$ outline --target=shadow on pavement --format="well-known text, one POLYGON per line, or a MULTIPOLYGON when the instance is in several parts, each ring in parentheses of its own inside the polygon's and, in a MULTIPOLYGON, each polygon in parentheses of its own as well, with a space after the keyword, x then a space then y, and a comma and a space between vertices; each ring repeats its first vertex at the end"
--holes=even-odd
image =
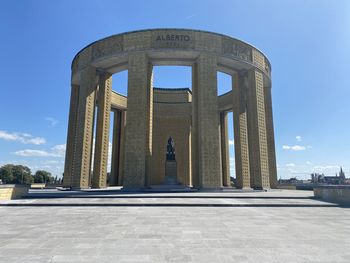
POLYGON ((3 203, 5 204, 0 204, 0 206, 15 207, 283 207, 287 208, 308 207, 337 207, 350 208, 350 206, 340 206, 342 205, 328 203, 324 204, 211 204, 201 203, 197 204, 193 203, 3 203))

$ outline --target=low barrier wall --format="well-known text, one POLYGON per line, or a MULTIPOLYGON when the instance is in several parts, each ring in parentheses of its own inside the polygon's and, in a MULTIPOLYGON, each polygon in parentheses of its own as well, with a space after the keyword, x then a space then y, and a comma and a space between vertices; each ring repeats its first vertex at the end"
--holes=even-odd
POLYGON ((325 201, 337 203, 342 204, 350 205, 350 185, 328 185, 326 186, 320 186, 314 187, 314 197, 325 201))
POLYGON ((42 189, 46 187, 46 184, 44 183, 35 183, 31 184, 30 188, 33 189, 42 189))
POLYGON ((0 201, 5 200, 17 199, 28 194, 29 186, 29 185, 10 184, 6 184, 4 185, 0 185, 0 201))
POLYGON ((292 190, 296 190, 296 186, 294 185, 280 184, 275 187, 278 189, 283 189, 292 190))

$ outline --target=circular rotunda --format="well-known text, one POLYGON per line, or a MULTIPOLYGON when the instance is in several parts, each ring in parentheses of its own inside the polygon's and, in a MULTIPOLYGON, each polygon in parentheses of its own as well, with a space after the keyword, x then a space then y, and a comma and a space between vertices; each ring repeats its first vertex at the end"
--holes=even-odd
POLYGON ((271 66, 266 56, 255 47, 237 39, 224 35, 205 31, 184 29, 151 29, 118 34, 94 42, 82 49, 72 61, 71 95, 64 176, 64 186, 77 189, 96 188, 118 185, 126 189, 142 189, 160 185, 178 185, 200 189, 220 189, 224 187, 231 187, 227 114, 233 111, 234 149, 236 178, 235 187, 260 189, 275 188, 277 180, 271 93, 271 66), (172 65, 189 66, 192 70, 192 86, 188 88, 170 89, 153 87, 153 66, 172 65), (112 91, 112 75, 125 70, 128 72, 127 97, 112 91), (232 76, 232 90, 219 96, 217 85, 217 72, 222 72, 232 76), (110 142, 112 146, 111 157, 111 171, 107 177, 108 155, 110 142), (113 112, 113 125, 110 125, 111 112, 113 112))

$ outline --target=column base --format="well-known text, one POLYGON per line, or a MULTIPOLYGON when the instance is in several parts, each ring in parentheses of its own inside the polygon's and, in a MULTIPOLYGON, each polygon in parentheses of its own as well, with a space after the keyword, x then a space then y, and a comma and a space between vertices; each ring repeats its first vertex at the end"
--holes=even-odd
POLYGON ((271 189, 271 188, 257 187, 253 187, 253 190, 263 191, 267 191, 271 189))
POLYGON ((148 190, 152 188, 150 187, 122 187, 121 190, 123 192, 143 192, 148 190))
POLYGON ((87 189, 93 189, 91 190, 96 189, 107 189, 108 187, 109 186, 105 186, 101 187, 91 187, 87 189))
POLYGON ((79 191, 92 189, 90 187, 84 188, 86 187, 70 187, 70 190, 73 191, 79 191))

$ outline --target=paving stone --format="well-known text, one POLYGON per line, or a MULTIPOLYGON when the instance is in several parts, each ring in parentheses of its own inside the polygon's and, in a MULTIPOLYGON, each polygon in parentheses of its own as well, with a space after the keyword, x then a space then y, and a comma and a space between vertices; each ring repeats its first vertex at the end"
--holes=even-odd
POLYGON ((258 192, 206 193, 200 192, 186 193, 123 194, 119 192, 103 194, 103 198, 96 197, 94 193, 85 193, 85 196, 70 198, 39 198, 8 201, 0 203, 1 222, 0 227, 0 262, 224 262, 349 262, 350 232, 350 209, 332 204, 312 199, 312 191, 280 191, 258 192), (174 206, 156 206, 160 203, 174 206), (127 206, 130 204, 143 204, 140 206, 127 206), (108 204, 111 206, 98 206, 101 204, 108 204), (189 208, 183 204, 193 204, 189 208), (229 204, 233 207, 220 207, 229 204), (44 206, 58 204, 61 206, 44 206), (19 206, 5 206, 14 204, 19 206))

